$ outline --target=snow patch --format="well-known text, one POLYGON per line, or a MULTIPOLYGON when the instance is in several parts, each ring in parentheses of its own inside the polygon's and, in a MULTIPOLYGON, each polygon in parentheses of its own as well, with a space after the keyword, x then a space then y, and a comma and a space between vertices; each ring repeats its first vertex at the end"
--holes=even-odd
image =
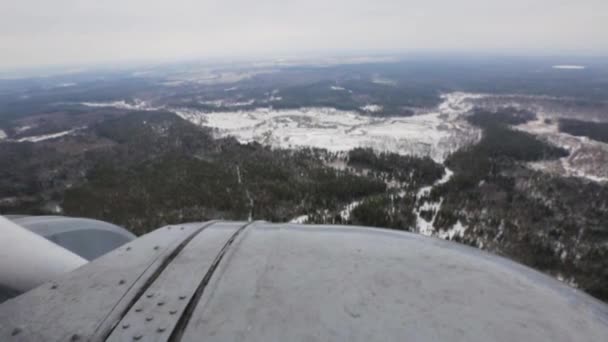
POLYGON ((378 76, 374 76, 373 78, 372 76, 372 83, 383 85, 394 86, 398 83, 396 81, 386 78, 378 76))
POLYGON ((467 227, 461 224, 460 219, 454 226, 446 231, 442 230, 437 234, 438 238, 449 240, 453 240, 455 236, 456 237, 462 238, 467 229, 467 227))
POLYGON ((362 110, 369 113, 375 113, 379 112, 383 110, 383 106, 378 105, 374 104, 369 104, 360 108, 362 110))
POLYGON ((348 221, 349 220, 353 210, 357 207, 363 202, 361 201, 354 201, 346 206, 340 213, 340 216, 344 222, 348 221))
POLYGON ((353 93, 353 91, 349 89, 343 88, 345 87, 335 86, 331 86, 330 89, 334 91, 345 91, 351 94, 353 93))
POLYGON ((15 130, 16 133, 18 134, 28 130, 32 128, 32 126, 28 125, 24 125, 26 126, 17 127, 15 130))
POLYGON ((555 65, 551 68, 555 69, 570 70, 582 70, 587 68, 585 66, 577 65, 555 65))
POLYGON ((66 131, 49 134, 43 135, 26 137, 15 140, 18 142, 37 142, 54 139, 68 135, 69 135, 73 133, 82 128, 76 128, 78 129, 74 129, 66 131))
POLYGON ((232 101, 218 100, 204 101, 200 101, 201 104, 206 105, 212 106, 218 108, 224 107, 231 108, 249 106, 254 104, 255 100, 253 99, 249 99, 251 100, 243 101, 232 101))
POLYGON ((309 216, 307 215, 301 215, 303 216, 299 216, 291 220, 290 223, 301 224, 305 224, 308 222, 309 216))
POLYGON ((7 138, 7 135, 4 130, 0 129, 0 140, 3 140, 7 138))
POLYGON ((578 288, 578 284, 577 283, 573 277, 569 278, 565 278, 561 273, 558 273, 556 276, 557 280, 570 286, 570 287, 577 288, 578 288))
POLYGON ((277 96, 279 92, 279 90, 278 89, 274 89, 270 94, 270 97, 268 98, 268 102, 275 102, 283 100, 281 96, 277 96))
POLYGON ((156 110, 160 108, 154 108, 144 101, 139 99, 134 99, 131 103, 124 100, 119 101, 103 102, 83 102, 79 104, 89 107, 100 108, 105 108, 105 107, 130 110, 156 110))

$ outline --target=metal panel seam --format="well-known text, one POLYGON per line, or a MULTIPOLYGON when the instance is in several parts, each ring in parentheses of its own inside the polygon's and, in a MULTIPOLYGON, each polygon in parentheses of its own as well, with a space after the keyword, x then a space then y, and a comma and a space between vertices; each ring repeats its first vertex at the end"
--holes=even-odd
POLYGON ((240 228, 233 234, 220 251, 202 280, 184 311, 184 314, 179 319, 174 330, 167 341, 174 342, 180 341, 192 315, 207 285, 222 259, 240 233, 250 226, 260 221, 248 222, 240 228))
MULTIPOLYGON (((117 305, 121 302, 119 300, 116 305, 101 322, 95 330, 94 336, 102 335, 100 339, 104 341, 108 338, 117 325, 124 316, 141 297, 149 287, 160 275, 176 256, 184 249, 186 245, 196 237, 200 232, 218 222, 220 220, 216 220, 207 222, 199 228, 183 241, 172 251, 168 254, 158 268, 146 281, 121 313, 119 319, 111 323, 111 326, 106 333, 100 331, 108 319, 112 314, 117 305)), ((132 284, 123 297, 135 286, 148 270, 157 260, 163 256, 160 255, 152 261, 149 265, 132 284)))

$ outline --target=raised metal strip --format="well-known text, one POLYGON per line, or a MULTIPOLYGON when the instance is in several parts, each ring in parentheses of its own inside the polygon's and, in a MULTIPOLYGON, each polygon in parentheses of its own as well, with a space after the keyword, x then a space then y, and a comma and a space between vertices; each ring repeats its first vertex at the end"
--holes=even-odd
POLYGON ((161 264, 180 244, 201 229, 201 224, 195 225, 171 226, 156 230, 64 276, 55 282, 47 283, 22 295, 0 305, 0 341, 53 341, 92 340, 95 333, 104 329, 103 323, 108 321, 109 315, 114 311, 120 312, 121 305, 126 305, 161 264))
POLYGON ((188 325, 194 311, 198 306, 198 305, 206 287, 225 254, 230 248, 240 233, 244 231, 249 226, 256 223, 254 222, 250 222, 236 231, 224 245, 215 258, 204 276, 198 285, 193 295, 189 301, 183 314, 180 318, 170 336, 169 341, 176 342, 181 340, 182 336, 188 325))
POLYGON ((133 286, 129 293, 125 295, 125 300, 119 302, 116 307, 112 310, 96 330, 92 340, 99 341, 105 340, 115 328, 119 322, 132 308, 142 297, 144 293, 157 279, 167 267, 182 251, 191 241, 203 231, 218 221, 211 221, 203 224, 191 234, 187 238, 180 242, 178 246, 165 256, 156 260, 155 264, 148 268, 141 278, 140 283, 133 286))
POLYGON ((227 244, 246 224, 235 222, 220 222, 208 227, 193 238, 150 285, 123 317, 108 337, 106 341, 166 341, 177 324, 180 318, 187 308, 188 304, 195 295, 198 287, 209 272, 217 258, 227 244))

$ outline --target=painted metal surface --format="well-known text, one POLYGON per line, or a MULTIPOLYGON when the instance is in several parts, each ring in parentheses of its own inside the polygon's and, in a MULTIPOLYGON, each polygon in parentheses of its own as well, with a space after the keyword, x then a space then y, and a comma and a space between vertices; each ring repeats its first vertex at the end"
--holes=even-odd
POLYGON ((144 341, 167 341, 197 290, 223 248, 238 230, 246 225, 246 223, 238 223, 220 222, 209 227, 202 231, 191 241, 185 247, 146 290, 143 296, 139 298, 121 320, 107 340, 112 342, 125 341, 131 341, 139 336, 144 341))
POLYGON ((103 340, 128 309, 132 301, 147 288, 149 280, 154 278, 182 243, 202 229, 206 224, 200 224, 162 228, 144 236, 104 256, 73 272, 67 274, 59 280, 45 284, 0 305, 0 341, 69 341, 74 338, 78 340, 103 340))
POLYGON ((41 215, 43 216, 30 216, 8 217, 8 218, 21 226, 38 234, 45 236, 51 235, 57 233, 63 233, 76 230, 89 229, 108 231, 125 237, 126 238, 134 239, 136 236, 123 228, 117 226, 106 222, 92 219, 60 216, 41 215))
POLYGON ((259 224, 249 227, 235 244, 218 269, 192 316, 181 341, 554 341, 608 341, 608 311, 605 305, 538 273, 500 258, 454 244, 410 234, 391 231, 325 226, 316 227, 259 224))
POLYGON ((56 216, 26 216, 10 218, 15 223, 35 233, 76 254, 89 261, 97 258, 133 240, 137 237, 123 228, 105 222, 91 219, 56 216))
POLYGON ((87 263, 88 262, 75 254, 21 227, 0 215, 0 287, 3 293, 14 292, 23 292, 31 289, 50 279, 54 279, 87 263))
POLYGON ((608 341, 608 306, 582 293, 521 265, 465 246, 412 234, 378 229, 332 226, 309 226, 256 222, 251 224, 221 222, 162 228, 115 251, 70 274, 59 282, 45 285, 0 306, 0 341, 59 341, 74 340, 109 341, 423 341, 608 341))

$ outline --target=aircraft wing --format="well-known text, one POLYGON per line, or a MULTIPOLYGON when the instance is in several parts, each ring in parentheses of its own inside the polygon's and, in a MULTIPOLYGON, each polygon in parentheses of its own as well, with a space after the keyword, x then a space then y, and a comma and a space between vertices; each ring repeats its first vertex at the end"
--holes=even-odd
POLYGON ((213 221, 164 227, 137 239, 59 278, 0 305, 0 341, 398 341, 608 341, 608 306, 547 276, 516 263, 463 245, 403 232, 355 227, 213 221))

